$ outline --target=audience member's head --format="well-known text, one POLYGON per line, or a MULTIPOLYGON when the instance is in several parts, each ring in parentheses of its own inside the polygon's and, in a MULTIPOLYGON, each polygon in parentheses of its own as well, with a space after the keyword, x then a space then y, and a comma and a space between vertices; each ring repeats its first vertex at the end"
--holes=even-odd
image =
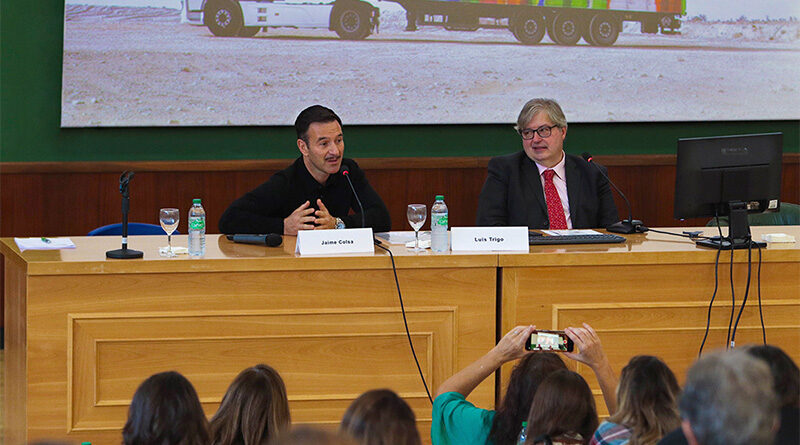
POLYGON ((259 364, 243 371, 234 379, 223 398, 218 410, 211 420, 210 425, 212 445, 263 445, 276 434, 288 429, 290 424, 290 415, 285 385, 277 371, 267 365, 259 364))
POLYGON ((533 399, 527 422, 528 426, 526 444, 535 444, 548 439, 555 441, 566 438, 578 438, 584 445, 588 445, 599 423, 593 395, 586 381, 577 373, 567 370, 559 370, 551 373, 540 385, 533 399))
POLYGON ((673 373, 666 364, 657 357, 642 355, 632 358, 622 371, 617 392, 618 410, 608 419, 612 422, 623 425, 631 430, 631 445, 654 443, 669 432, 679 427, 681 423, 677 405, 680 387, 673 373))
POLYGON ((765 362, 739 350, 726 352, 722 351, 708 354, 697 361, 690 369, 679 404, 682 420, 682 429, 690 445, 763 445, 772 444, 778 420, 778 400, 773 388, 773 380, 768 367, 765 362))
POLYGON ((269 445, 357 445, 355 441, 345 435, 337 434, 327 431, 306 426, 302 426, 294 428, 290 431, 277 436, 269 441, 269 445))
POLYGON ((419 445, 421 441, 416 425, 416 418, 409 405, 394 392, 388 389, 377 389, 366 392, 353 401, 344 414, 339 431, 352 437, 362 445, 419 445))
POLYGON ((545 352, 536 352, 526 356, 517 363, 511 374, 505 395, 495 415, 489 437, 496 444, 511 443, 516 440, 520 432, 522 423, 527 417, 534 397, 540 384, 554 371, 567 369, 560 356, 555 353, 545 352))
POLYGON ((775 346, 769 345, 750 346, 744 350, 749 354, 766 362, 769 367, 774 380, 774 388, 779 400, 779 407, 796 407, 800 406, 800 370, 791 358, 782 350, 775 346))
POLYGON ((155 374, 144 381, 135 392, 129 410, 128 419, 122 431, 124 445, 205 445, 209 443, 208 423, 195 390, 190 382, 178 372, 170 371, 155 374))

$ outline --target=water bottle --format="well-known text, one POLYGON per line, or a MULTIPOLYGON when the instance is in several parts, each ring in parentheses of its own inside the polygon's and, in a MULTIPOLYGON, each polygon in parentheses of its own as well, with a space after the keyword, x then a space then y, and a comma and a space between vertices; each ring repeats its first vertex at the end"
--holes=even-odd
POLYGON ((189 233, 188 236, 188 250, 190 257, 201 257, 205 255, 206 214, 201 204, 201 199, 195 198, 192 206, 189 211, 188 220, 189 233))
POLYGON ((527 422, 525 421, 523 422, 522 423, 522 429, 520 433, 518 441, 518 445, 524 445, 527 435, 527 422))
POLYGON ((443 195, 436 195, 436 199, 431 209, 431 250, 437 252, 444 252, 449 249, 448 228, 448 209, 444 201, 443 195))

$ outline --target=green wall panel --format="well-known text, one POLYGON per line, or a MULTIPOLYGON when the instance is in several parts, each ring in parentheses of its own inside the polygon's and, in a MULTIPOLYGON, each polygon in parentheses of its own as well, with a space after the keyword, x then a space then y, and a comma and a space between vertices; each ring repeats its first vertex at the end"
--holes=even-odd
MULTIPOLYGON (((4 162, 249 159, 294 157, 297 153, 292 127, 193 127, 171 128, 104 128, 60 129, 60 103, 64 0, 47 0, 39 2, 5 0, 0 3, 0 160, 4 162)), ((521 144, 511 125, 348 126, 344 123, 348 155, 355 157, 456 156, 489 156, 518 150, 521 144)), ((599 123, 570 125, 566 149, 574 153, 589 151, 595 154, 662 154, 674 152, 676 138, 742 133, 783 131, 786 152, 800 152, 800 123, 796 121, 759 121, 755 113, 751 122, 599 123)))

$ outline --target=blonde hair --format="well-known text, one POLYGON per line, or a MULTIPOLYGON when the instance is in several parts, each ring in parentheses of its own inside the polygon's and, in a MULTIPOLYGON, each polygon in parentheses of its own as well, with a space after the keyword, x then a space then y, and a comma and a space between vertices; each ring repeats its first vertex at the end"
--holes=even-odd
POLYGON ((654 444, 666 434, 680 426, 680 417, 677 404, 680 388, 674 375, 667 365, 657 357, 644 355, 634 356, 623 369, 617 391, 618 408, 616 413, 609 417, 609 421, 626 426, 631 430, 630 445, 654 444))

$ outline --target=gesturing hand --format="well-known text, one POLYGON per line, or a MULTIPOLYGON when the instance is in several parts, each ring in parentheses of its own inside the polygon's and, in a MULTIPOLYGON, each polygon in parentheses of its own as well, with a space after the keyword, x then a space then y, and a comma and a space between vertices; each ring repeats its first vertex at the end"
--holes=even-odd
POLYGON ((336 226, 336 221, 335 217, 333 217, 325 206, 321 199, 317 199, 317 203, 319 208, 315 213, 316 218, 315 222, 316 226, 314 228, 315 230, 324 229, 334 229, 336 226))
POLYGON ((310 230, 314 229, 314 225, 315 217, 313 216, 314 208, 310 207, 310 202, 306 201, 299 207, 292 212, 289 216, 284 219, 284 235, 297 235, 299 230, 310 230))

